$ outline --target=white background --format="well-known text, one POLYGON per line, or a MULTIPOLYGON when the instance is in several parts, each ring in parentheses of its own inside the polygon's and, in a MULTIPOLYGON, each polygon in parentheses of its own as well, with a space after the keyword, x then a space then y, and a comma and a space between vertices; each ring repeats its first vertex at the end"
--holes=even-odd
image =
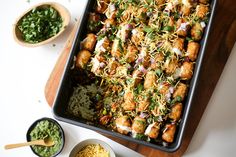
MULTIPOLYGON (((87 0, 56 0, 68 8, 72 17, 70 27, 64 32, 60 38, 47 45, 42 46, 35 48, 28 48, 18 45, 13 39, 12 32, 12 28, 16 18, 29 7, 43 1, 35 0, 31 0, 30 3, 25 0, 12 0, 10 1, 5 1, 1 4, 0 15, 1 22, 0 25, 0 89, 0 123, 1 127, 0 136, 0 157, 17 157, 21 156, 27 157, 34 156, 29 147, 7 150, 2 147, 6 144, 25 141, 25 135, 27 130, 31 123, 37 119, 44 117, 52 117, 51 111, 44 97, 44 88, 47 80, 63 47, 70 30, 75 22, 75 18, 79 18, 87 0)), ((236 73, 235 69, 236 65, 236 47, 230 57, 209 103, 188 149, 184 156, 189 157, 196 157, 203 156, 212 157, 233 156, 236 143, 236 117, 235 113, 236 109, 236 82, 236 73)), ((98 138, 107 142, 112 146, 116 153, 122 156, 137 156, 139 155, 121 145, 116 143, 101 135, 92 131, 60 122, 66 134, 66 144, 60 156, 67 156, 74 145, 84 139, 91 138, 98 138)))

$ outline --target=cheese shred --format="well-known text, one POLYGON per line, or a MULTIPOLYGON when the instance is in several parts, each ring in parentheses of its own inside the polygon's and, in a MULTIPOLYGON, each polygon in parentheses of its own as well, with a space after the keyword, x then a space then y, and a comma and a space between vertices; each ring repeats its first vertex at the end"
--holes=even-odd
POLYGON ((89 145, 88 145, 82 148, 81 151, 78 152, 75 157, 108 157, 110 156, 108 151, 107 151, 99 144, 91 144, 89 145))

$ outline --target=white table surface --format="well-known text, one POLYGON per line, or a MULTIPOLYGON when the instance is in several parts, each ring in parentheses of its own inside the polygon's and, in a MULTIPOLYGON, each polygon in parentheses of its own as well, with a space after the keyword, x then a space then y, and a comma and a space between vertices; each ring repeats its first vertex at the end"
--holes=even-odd
MULTIPOLYGON (((12 27, 17 17, 29 7, 43 1, 37 0, 32 0, 29 2, 26 0, 13 0, 9 1, 5 1, 1 4, 0 15, 1 22, 0 25, 0 74, 0 122, 1 126, 0 139, 0 157, 17 157, 21 156, 27 157, 34 156, 29 147, 7 150, 2 147, 6 144, 25 141, 25 135, 28 128, 33 121, 42 117, 53 117, 44 96, 44 90, 45 84, 52 70, 69 34, 69 29, 58 39, 47 45, 35 48, 28 48, 20 46, 13 40, 12 31, 12 27)), ((236 117, 235 113, 236 109, 236 96, 235 92, 236 86, 236 74, 235 70, 236 64, 236 46, 234 52, 232 52, 223 73, 210 101, 188 149, 184 156, 189 157, 197 157, 202 156, 213 157, 232 156, 236 145, 236 117)), ((60 156, 66 157, 75 144, 85 139, 92 138, 97 138, 108 142, 119 156, 130 157, 138 157, 139 155, 133 151, 93 131, 61 122, 60 123, 65 131, 66 139, 66 144, 60 156)), ((54 0, 66 6, 72 15, 70 27, 75 23, 75 18, 78 18, 81 14, 87 0, 54 0)))

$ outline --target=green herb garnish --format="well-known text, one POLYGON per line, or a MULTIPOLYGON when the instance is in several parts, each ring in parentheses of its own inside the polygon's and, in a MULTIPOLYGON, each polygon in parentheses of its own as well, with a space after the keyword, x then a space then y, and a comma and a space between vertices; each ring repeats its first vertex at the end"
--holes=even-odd
POLYGON ((32 9, 20 22, 18 26, 19 29, 22 33, 23 40, 29 43, 37 43, 45 40, 57 34, 60 30, 62 26, 62 19, 58 12, 53 8, 49 6, 48 7, 36 8, 32 9))
POLYGON ((163 31, 167 31, 170 32, 174 30, 174 27, 172 26, 165 26, 163 29, 163 31))
POLYGON ((49 147, 35 145, 33 146, 32 147, 37 154, 43 157, 50 157, 57 153, 62 146, 62 136, 60 130, 60 129, 57 125, 52 122, 47 120, 44 120, 37 123, 37 124, 30 133, 30 138, 32 141, 35 140, 43 139, 48 138, 54 141, 55 144, 53 146, 49 147))

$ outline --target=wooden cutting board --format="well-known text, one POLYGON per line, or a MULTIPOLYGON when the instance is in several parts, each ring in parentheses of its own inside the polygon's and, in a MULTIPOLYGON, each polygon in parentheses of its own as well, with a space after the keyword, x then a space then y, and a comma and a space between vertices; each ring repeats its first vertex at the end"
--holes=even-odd
MULTIPOLYGON (((218 0, 218 5, 212 27, 212 30, 210 34, 205 56, 203 62, 198 86, 196 90, 196 94, 193 100, 193 106, 191 110, 189 120, 187 126, 185 135, 181 146, 179 150, 173 153, 168 153, 164 152, 140 145, 112 137, 108 137, 148 157, 178 157, 183 155, 187 148, 197 127, 203 113, 213 92, 219 78, 236 40, 236 0, 218 0)), ((72 31, 66 43, 66 45, 59 58, 46 84, 45 91, 45 96, 47 101, 50 106, 52 106, 58 87, 64 68, 75 35, 77 24, 72 31)))

